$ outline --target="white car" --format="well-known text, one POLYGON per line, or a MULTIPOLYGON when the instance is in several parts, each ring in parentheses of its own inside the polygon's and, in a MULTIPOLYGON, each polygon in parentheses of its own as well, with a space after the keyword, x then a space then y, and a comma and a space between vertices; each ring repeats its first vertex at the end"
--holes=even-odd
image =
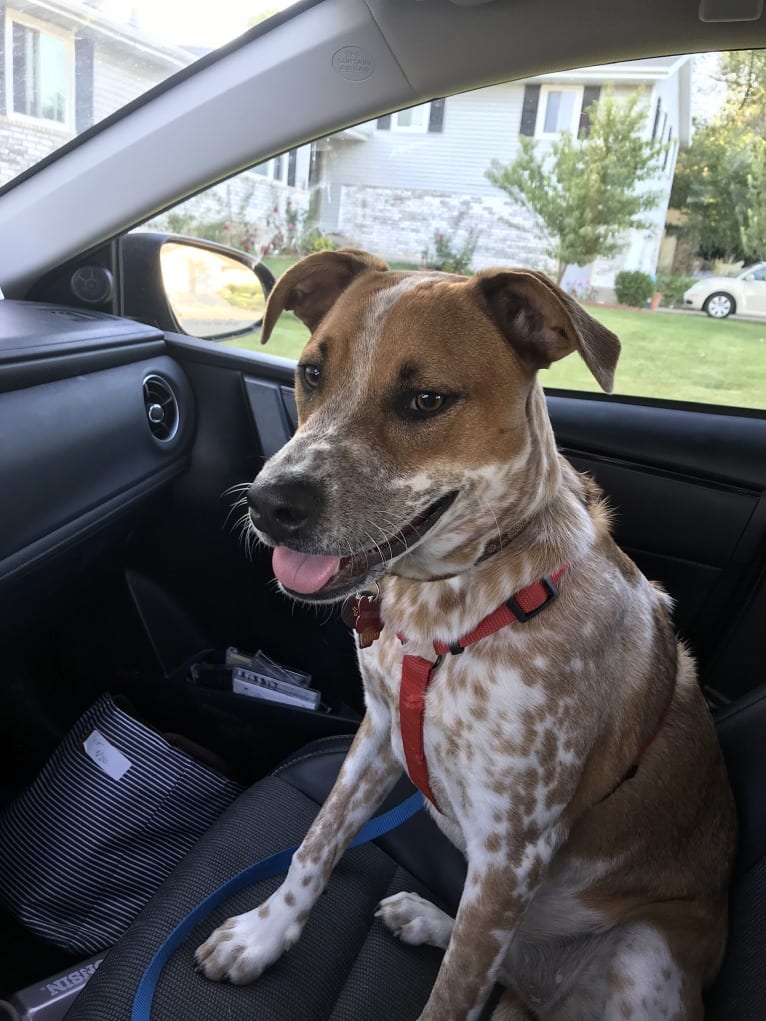
POLYGON ((712 276, 698 280, 683 296, 685 306, 695 310, 702 310, 714 318, 724 318, 735 313, 761 315, 766 315, 766 262, 746 267, 734 277, 712 276))

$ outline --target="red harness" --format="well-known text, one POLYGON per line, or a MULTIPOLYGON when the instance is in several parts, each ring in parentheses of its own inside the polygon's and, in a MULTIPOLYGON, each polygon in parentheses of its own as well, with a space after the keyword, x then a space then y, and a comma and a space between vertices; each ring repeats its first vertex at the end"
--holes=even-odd
MULTIPOLYGON (((532 619, 550 604, 558 595, 558 584, 569 566, 564 564, 552 574, 522 589, 486 617, 471 631, 452 644, 434 641, 435 661, 412 655, 404 655, 403 660, 399 699, 400 724, 407 771, 412 781, 437 809, 441 810, 431 788, 423 735, 426 693, 434 674, 447 654, 458 655, 469 646, 515 622, 524 623, 532 619)), ((375 598, 362 596, 353 609, 353 627, 360 636, 360 646, 365 649, 376 640, 383 628, 375 598)))

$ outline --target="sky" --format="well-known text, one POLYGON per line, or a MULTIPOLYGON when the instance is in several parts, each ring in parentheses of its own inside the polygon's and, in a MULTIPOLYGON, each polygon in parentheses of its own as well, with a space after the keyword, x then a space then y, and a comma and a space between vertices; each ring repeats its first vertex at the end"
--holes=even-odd
POLYGON ((704 120, 708 120, 718 112, 725 98, 726 88, 720 77, 720 53, 708 53, 694 56, 693 74, 692 111, 693 117, 704 120))
POLYGON ((271 13, 289 6, 294 0, 216 0, 212 4, 185 0, 102 0, 99 6, 104 13, 120 22, 127 22, 137 17, 139 27, 149 34, 164 42, 176 45, 201 46, 213 48, 223 44, 245 31, 257 16, 271 13))

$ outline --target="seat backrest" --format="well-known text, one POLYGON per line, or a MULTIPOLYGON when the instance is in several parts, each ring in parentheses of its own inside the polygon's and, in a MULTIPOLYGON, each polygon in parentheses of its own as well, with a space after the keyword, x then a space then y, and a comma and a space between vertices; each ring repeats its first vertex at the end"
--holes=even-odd
POLYGON ((735 875, 739 876, 748 871, 766 852, 766 797, 764 790, 766 783, 766 684, 739 699, 716 716, 716 724, 738 810, 739 822, 739 843, 735 875))
POLYGON ((766 685, 763 685, 718 714, 716 724, 737 805, 739 825, 739 846, 730 896, 729 938, 725 957, 718 979, 706 999, 705 1021, 762 1021, 766 1015, 766 834, 766 685))

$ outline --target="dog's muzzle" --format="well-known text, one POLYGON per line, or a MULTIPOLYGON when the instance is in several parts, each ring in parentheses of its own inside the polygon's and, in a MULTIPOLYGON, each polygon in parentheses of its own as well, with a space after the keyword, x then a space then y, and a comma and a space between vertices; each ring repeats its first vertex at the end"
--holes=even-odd
POLYGON ((276 578, 287 592, 317 601, 329 601, 341 598, 362 587, 376 569, 399 556, 421 540, 458 496, 456 490, 439 498, 380 543, 347 556, 303 552, 307 548, 321 548, 323 544, 318 527, 326 507, 321 487, 304 479, 295 479, 290 481, 264 484, 256 480, 248 492, 251 521, 256 529, 274 545, 272 565, 276 578))

